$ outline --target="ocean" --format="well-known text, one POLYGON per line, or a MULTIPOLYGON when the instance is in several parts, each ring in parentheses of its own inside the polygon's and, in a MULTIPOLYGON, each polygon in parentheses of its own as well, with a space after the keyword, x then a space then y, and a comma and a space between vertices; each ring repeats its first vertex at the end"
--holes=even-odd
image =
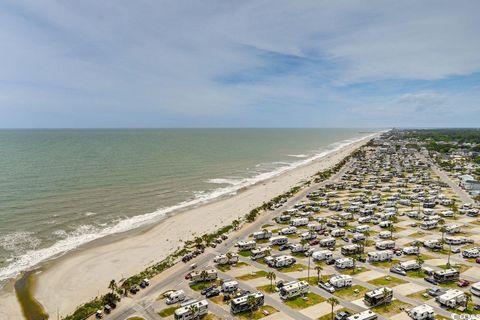
POLYGON ((367 132, 357 129, 104 129, 66 130, 0 130, 0 282, 16 276, 22 271, 98 238, 130 230, 156 222, 177 210, 233 194, 241 188, 289 170, 366 136, 377 130, 367 132))

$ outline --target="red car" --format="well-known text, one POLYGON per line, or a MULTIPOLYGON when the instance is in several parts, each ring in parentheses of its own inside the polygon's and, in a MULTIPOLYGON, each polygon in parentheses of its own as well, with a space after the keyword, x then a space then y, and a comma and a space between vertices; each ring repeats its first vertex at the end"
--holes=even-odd
POLYGON ((476 261, 476 263, 480 263, 480 258, 478 258, 474 261, 476 261))
POLYGON ((458 281, 457 284, 460 287, 467 287, 471 284, 470 283, 468 280, 462 279, 458 281))
POLYGON ((318 245, 320 241, 319 239, 313 239, 315 240, 311 240, 309 243, 311 246, 318 245))

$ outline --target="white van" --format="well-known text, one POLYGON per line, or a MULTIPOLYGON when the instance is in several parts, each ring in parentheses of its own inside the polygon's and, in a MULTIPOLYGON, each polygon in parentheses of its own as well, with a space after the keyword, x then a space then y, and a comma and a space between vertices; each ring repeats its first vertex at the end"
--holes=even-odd
POLYGON ((182 290, 178 290, 168 294, 167 298, 165 301, 167 305, 174 304, 185 300, 186 297, 184 291, 182 290))

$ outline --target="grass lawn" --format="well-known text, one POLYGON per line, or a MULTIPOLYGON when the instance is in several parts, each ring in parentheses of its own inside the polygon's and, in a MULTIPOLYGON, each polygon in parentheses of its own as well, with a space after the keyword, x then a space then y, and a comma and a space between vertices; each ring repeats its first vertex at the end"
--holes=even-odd
MULTIPOLYGON (((461 273, 464 272, 470 268, 471 267, 463 264, 459 264, 451 263, 450 268, 453 268, 457 270, 461 273)), ((442 265, 438 266, 439 268, 444 269, 448 269, 449 267, 445 264, 446 265, 442 265)))
POLYGON ((245 312, 240 313, 235 316, 235 319, 260 319, 267 316, 275 313, 279 311, 273 307, 268 305, 264 305, 257 310, 253 312, 252 313, 247 311, 245 312))
POLYGON ((453 289, 458 288, 456 281, 452 281, 454 282, 440 283, 437 285, 444 288, 448 288, 453 289))
MULTIPOLYGON (((331 312, 327 313, 329 314, 326 314, 316 320, 331 320, 331 312)), ((342 308, 334 312, 334 316, 335 318, 335 314, 343 311, 351 312, 349 313, 354 314, 355 312, 347 308, 342 308)))
POLYGON ((238 251, 238 254, 241 256, 246 257, 250 257, 251 255, 251 251, 238 251))
POLYGON ((224 299, 223 295, 219 295, 214 297, 208 298, 208 299, 213 302, 220 305, 224 305, 227 303, 224 300, 224 299))
POLYGON ((478 315, 480 314, 480 310, 475 310, 474 307, 475 303, 471 302, 470 301, 467 307, 464 311, 462 311, 455 309, 448 309, 448 310, 458 314, 464 315, 465 314, 474 315, 478 315))
POLYGON ((221 320, 223 319, 211 313, 209 313, 202 319, 205 320, 221 320))
POLYGON ((324 301, 326 300, 322 297, 314 293, 309 293, 304 297, 299 297, 292 299, 284 301, 285 304, 294 309, 303 309, 315 305, 324 301))
POLYGON ((363 297, 365 293, 369 291, 369 289, 359 285, 353 285, 352 287, 341 289, 334 292, 334 296, 335 295, 339 297, 350 301, 359 299, 359 298, 363 297))
POLYGON ((237 262, 236 264, 232 265, 228 264, 222 265, 216 265, 216 268, 224 272, 231 270, 233 268, 239 268, 243 267, 248 266, 248 264, 244 262, 237 262))
POLYGON ((306 270, 307 268, 308 267, 302 264, 294 264, 294 265, 287 267, 278 269, 282 272, 286 272, 284 273, 299 271, 306 270))
POLYGON ((424 272, 425 271, 420 269, 420 270, 411 271, 407 271, 407 275, 408 277, 417 278, 423 278, 428 275, 424 272))
POLYGON ((382 314, 383 316, 390 317, 399 314, 403 312, 401 308, 405 309, 409 309, 413 307, 412 305, 403 302, 399 300, 393 300, 390 304, 386 305, 379 306, 371 308, 372 311, 376 313, 382 314))
MULTIPOLYGON (((316 274, 312 275, 311 273, 309 281, 307 281, 307 277, 300 278, 297 280, 303 281, 305 281, 310 284, 309 285, 313 286, 317 286, 318 284, 318 278, 316 274)), ((328 281, 330 279, 331 275, 320 275, 320 280, 326 282, 324 281, 328 281)))
POLYGON ((407 297, 418 300, 424 301, 432 299, 433 297, 429 296, 427 292, 429 290, 425 290, 417 292, 407 295, 407 297))
POLYGON ((275 293, 278 292, 274 289, 276 289, 276 287, 274 283, 273 286, 270 286, 270 284, 266 285, 256 287, 256 289, 264 293, 268 293, 267 294, 271 293, 275 293))
POLYGON ((144 320, 144 318, 136 316, 132 317, 127 318, 127 320, 144 320))
POLYGON ((269 223, 262 225, 261 229, 262 228, 263 229, 274 226, 271 224, 267 224, 269 223))
POLYGON ((368 283, 372 284, 376 286, 380 286, 381 287, 386 286, 391 288, 401 284, 408 283, 405 280, 391 276, 384 276, 386 277, 382 277, 368 281, 368 283))
POLYGON ((159 312, 158 313, 160 317, 165 318, 170 316, 174 314, 175 311, 178 307, 178 305, 170 307, 164 309, 159 312))
POLYGON ((337 269, 338 272, 342 274, 349 275, 358 274, 363 272, 368 271, 368 269, 364 267, 361 267, 357 266, 355 270, 355 272, 353 272, 353 269, 337 269))
POLYGON ((417 231, 419 232, 416 232, 412 234, 408 235, 408 238, 421 238, 426 235, 428 234, 428 233, 421 231, 417 231))
POLYGON ((261 270, 256 272, 243 275, 236 277, 241 280, 250 280, 262 277, 266 277, 268 274, 268 272, 261 270))
POLYGON ((400 261, 396 259, 394 259, 390 261, 374 262, 369 262, 374 266, 385 268, 389 268, 396 264, 398 264, 400 261))
POLYGON ((192 284, 190 284, 190 288, 195 291, 200 291, 214 284, 220 285, 220 281, 218 280, 210 282, 200 282, 192 284))

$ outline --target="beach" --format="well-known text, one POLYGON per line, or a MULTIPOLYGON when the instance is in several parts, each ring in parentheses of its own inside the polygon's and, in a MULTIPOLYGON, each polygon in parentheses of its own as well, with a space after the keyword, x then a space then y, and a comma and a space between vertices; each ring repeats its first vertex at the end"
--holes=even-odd
MULTIPOLYGON (((301 181, 309 179, 317 172, 333 166, 354 150, 368 141, 370 137, 343 147, 309 163, 241 190, 235 195, 177 213, 150 228, 130 232, 126 235, 107 238, 86 245, 42 266, 40 270, 35 276, 34 296, 41 303, 52 318, 69 314, 79 305, 105 292, 111 279, 118 281, 143 270, 148 266, 162 259, 179 247, 183 246, 184 241, 191 240, 195 237, 215 230, 244 215, 264 202, 287 191, 301 181)), ((19 319, 20 308, 14 297, 11 286, 7 286, 0 297, 1 319, 19 319)))

